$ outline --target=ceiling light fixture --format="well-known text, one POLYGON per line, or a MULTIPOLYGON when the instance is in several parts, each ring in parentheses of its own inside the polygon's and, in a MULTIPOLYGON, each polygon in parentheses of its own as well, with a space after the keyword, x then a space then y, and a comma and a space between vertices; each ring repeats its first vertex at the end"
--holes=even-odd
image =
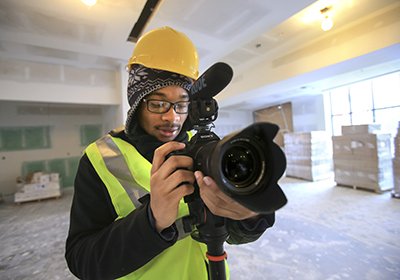
POLYGON ((329 13, 330 9, 331 11, 331 7, 326 7, 322 9, 321 8, 320 12, 323 18, 322 17, 321 25, 321 29, 324 31, 328 31, 333 27, 333 23, 334 24, 330 14, 329 13))
POLYGON ((97 2, 97 0, 81 0, 81 2, 90 7, 94 6, 97 2))

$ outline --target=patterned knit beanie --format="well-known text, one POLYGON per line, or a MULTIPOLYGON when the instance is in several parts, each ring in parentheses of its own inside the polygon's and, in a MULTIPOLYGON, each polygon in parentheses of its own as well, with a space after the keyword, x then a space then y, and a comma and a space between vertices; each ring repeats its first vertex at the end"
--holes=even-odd
POLYGON ((160 70, 149 68, 139 64, 133 64, 130 69, 128 83, 127 92, 128 102, 131 107, 128 113, 125 128, 125 133, 129 136, 133 131, 134 125, 138 121, 136 112, 139 105, 143 98, 153 92, 162 88, 175 85, 181 87, 189 92, 194 80, 183 75, 163 70, 160 70))

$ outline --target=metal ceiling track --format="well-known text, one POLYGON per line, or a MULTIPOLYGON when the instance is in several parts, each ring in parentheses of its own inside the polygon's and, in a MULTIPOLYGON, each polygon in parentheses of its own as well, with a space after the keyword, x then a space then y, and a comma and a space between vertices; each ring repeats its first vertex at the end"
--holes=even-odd
POLYGON ((127 40, 127 41, 131 42, 136 43, 141 35, 146 26, 149 22, 160 4, 161 4, 162 0, 147 0, 147 1, 139 17, 131 31, 127 40))

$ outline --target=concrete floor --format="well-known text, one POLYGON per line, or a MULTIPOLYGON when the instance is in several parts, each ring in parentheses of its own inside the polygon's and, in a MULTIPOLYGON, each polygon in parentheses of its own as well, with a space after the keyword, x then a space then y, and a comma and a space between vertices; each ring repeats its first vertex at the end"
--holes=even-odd
MULTIPOLYGON (((280 183, 289 200, 288 204, 277 212, 277 220, 275 226, 267 231, 258 241, 247 245, 235 246, 226 245, 232 280, 267 279, 365 279, 369 280, 380 279, 400 279, 400 200, 391 198, 390 193, 379 194, 343 187, 335 187, 332 181, 309 182, 285 177, 280 183)), ((65 189, 62 198, 16 205, 7 201, 0 204, 0 279, 76 279, 67 269, 64 259, 64 246, 68 228, 69 209, 72 196, 72 189, 65 189)))

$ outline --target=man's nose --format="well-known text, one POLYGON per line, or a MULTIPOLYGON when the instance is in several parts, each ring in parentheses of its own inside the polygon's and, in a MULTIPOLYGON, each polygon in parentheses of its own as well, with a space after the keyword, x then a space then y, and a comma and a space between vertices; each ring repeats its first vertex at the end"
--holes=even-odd
POLYGON ((180 114, 176 113, 174 107, 175 106, 171 106, 169 110, 165 113, 162 116, 164 120, 167 120, 173 122, 177 120, 179 120, 180 116, 180 114))

